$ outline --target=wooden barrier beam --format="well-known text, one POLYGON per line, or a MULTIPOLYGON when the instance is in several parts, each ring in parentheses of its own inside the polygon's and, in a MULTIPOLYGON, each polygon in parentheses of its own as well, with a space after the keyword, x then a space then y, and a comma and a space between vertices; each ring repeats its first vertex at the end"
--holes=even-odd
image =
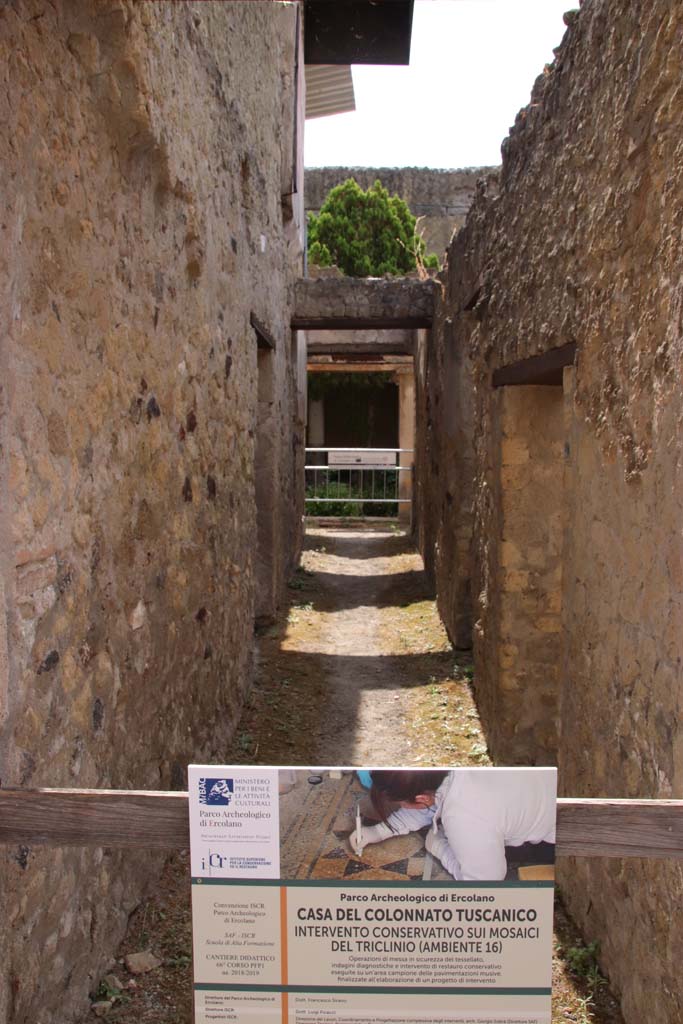
POLYGON ((625 857, 668 858, 683 859, 683 800, 635 800, 579 799, 564 798, 558 800, 557 835, 557 856, 604 857, 618 858, 625 857))
POLYGON ((188 793, 184 792, 121 791, 111 790, 46 789, 30 790, 0 789, 0 844, 20 844, 30 846, 88 846, 168 849, 189 847, 188 793))
MULTIPOLYGON (((92 846, 158 849, 185 848, 189 846, 188 795, 183 792, 162 792, 55 789, 30 790, 0 789, 0 844, 35 846, 92 846)), ((683 801, 572 799, 559 799, 558 803, 557 856, 606 857, 683 858, 683 801)))

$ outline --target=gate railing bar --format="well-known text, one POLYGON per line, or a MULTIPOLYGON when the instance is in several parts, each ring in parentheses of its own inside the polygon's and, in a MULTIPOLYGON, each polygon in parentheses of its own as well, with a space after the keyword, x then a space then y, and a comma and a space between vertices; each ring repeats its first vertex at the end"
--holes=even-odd
POLYGON ((401 465, 401 456, 415 454, 413 449, 341 447, 337 448, 305 448, 305 458, 306 509, 314 507, 315 503, 332 505, 341 502, 359 508, 347 508, 344 518, 363 518, 363 505, 394 505, 394 515, 400 506, 412 506, 412 487, 406 485, 406 473, 412 475, 413 465, 401 465), (318 453, 325 456, 321 461, 310 462, 309 457, 318 453))
POLYGON ((330 448, 324 447, 306 447, 305 452, 312 452, 321 453, 328 452, 348 452, 369 451, 381 453, 413 454, 415 449, 389 448, 364 448, 357 446, 355 447, 334 447, 330 448))

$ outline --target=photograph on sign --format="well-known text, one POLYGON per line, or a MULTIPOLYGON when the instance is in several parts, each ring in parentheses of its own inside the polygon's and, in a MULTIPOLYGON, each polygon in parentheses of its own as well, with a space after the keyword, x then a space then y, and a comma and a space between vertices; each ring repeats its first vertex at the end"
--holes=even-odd
POLYGON ((292 1024, 323 1019, 339 1024, 438 1022, 445 1024, 549 1024, 556 794, 555 769, 355 769, 333 768, 292 769, 190 766, 190 793, 195 1004, 196 1022, 269 1021, 292 1024))

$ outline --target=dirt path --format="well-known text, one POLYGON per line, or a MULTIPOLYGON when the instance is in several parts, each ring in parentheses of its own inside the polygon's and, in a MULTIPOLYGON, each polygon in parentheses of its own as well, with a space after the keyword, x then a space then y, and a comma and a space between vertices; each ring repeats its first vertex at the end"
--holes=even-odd
MULTIPOLYGON (((289 584, 291 600, 283 620, 257 637, 255 680, 232 745, 222 759, 227 763, 311 765, 454 764, 489 764, 470 687, 472 672, 468 657, 454 655, 431 598, 420 559, 405 535, 389 527, 356 529, 309 528, 301 566, 289 584)), ((191 932, 188 855, 180 854, 170 861, 155 894, 132 916, 130 930, 111 969, 123 997, 116 1000, 106 1019, 124 1024, 191 1024, 191 932), (122 963, 125 954, 151 948, 163 965, 137 979, 131 979, 122 963)), ((623 1024, 606 985, 596 982, 594 954, 584 946, 559 908, 554 967, 553 1024, 623 1024)), ((112 995, 111 983, 100 988, 99 999, 112 995)))
MULTIPOLYGON (((292 582, 295 595, 286 625, 260 640, 260 664, 248 717, 256 734, 264 704, 295 716, 286 729, 289 759, 301 760, 301 740, 305 740, 309 763, 354 765, 415 763, 421 757, 408 722, 413 721, 424 684, 434 685, 451 678, 455 659, 429 594, 420 559, 404 535, 385 529, 313 529, 308 531, 301 569, 292 582), (275 700, 271 689, 277 676, 289 680, 287 701, 275 700), (305 720, 305 737, 296 726, 299 720, 305 720)), ((460 685, 463 701, 473 708, 465 678, 460 685)), ((265 737, 270 758, 274 754, 271 738, 265 737)))
MULTIPOLYGON (((317 758, 321 763, 358 765, 369 763, 401 764, 411 759, 410 745, 405 729, 411 685, 424 682, 423 674, 411 659, 428 651, 397 652, 395 623, 391 615, 399 608, 396 601, 422 598, 417 555, 402 552, 401 538, 365 531, 356 535, 337 531, 311 531, 303 566, 314 572, 319 585, 313 604, 315 644, 326 679, 326 698, 320 713, 317 758)), ((313 623, 300 623, 303 634, 313 623)), ((440 647, 445 648, 445 637, 439 637, 440 647)), ((310 637, 303 644, 310 649, 310 637)))

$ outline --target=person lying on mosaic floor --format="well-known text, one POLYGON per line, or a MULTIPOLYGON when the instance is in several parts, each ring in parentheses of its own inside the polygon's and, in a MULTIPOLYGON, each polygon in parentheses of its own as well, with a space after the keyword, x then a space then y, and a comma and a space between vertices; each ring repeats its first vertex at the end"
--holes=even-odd
POLYGON ((392 770, 372 770, 371 800, 380 820, 376 825, 361 827, 360 842, 354 832, 348 838, 358 857, 366 845, 429 827, 425 842, 426 848, 456 880, 495 881, 505 879, 507 871, 506 846, 518 847, 524 844, 554 844, 556 807, 553 778, 550 774, 532 770, 392 770))

